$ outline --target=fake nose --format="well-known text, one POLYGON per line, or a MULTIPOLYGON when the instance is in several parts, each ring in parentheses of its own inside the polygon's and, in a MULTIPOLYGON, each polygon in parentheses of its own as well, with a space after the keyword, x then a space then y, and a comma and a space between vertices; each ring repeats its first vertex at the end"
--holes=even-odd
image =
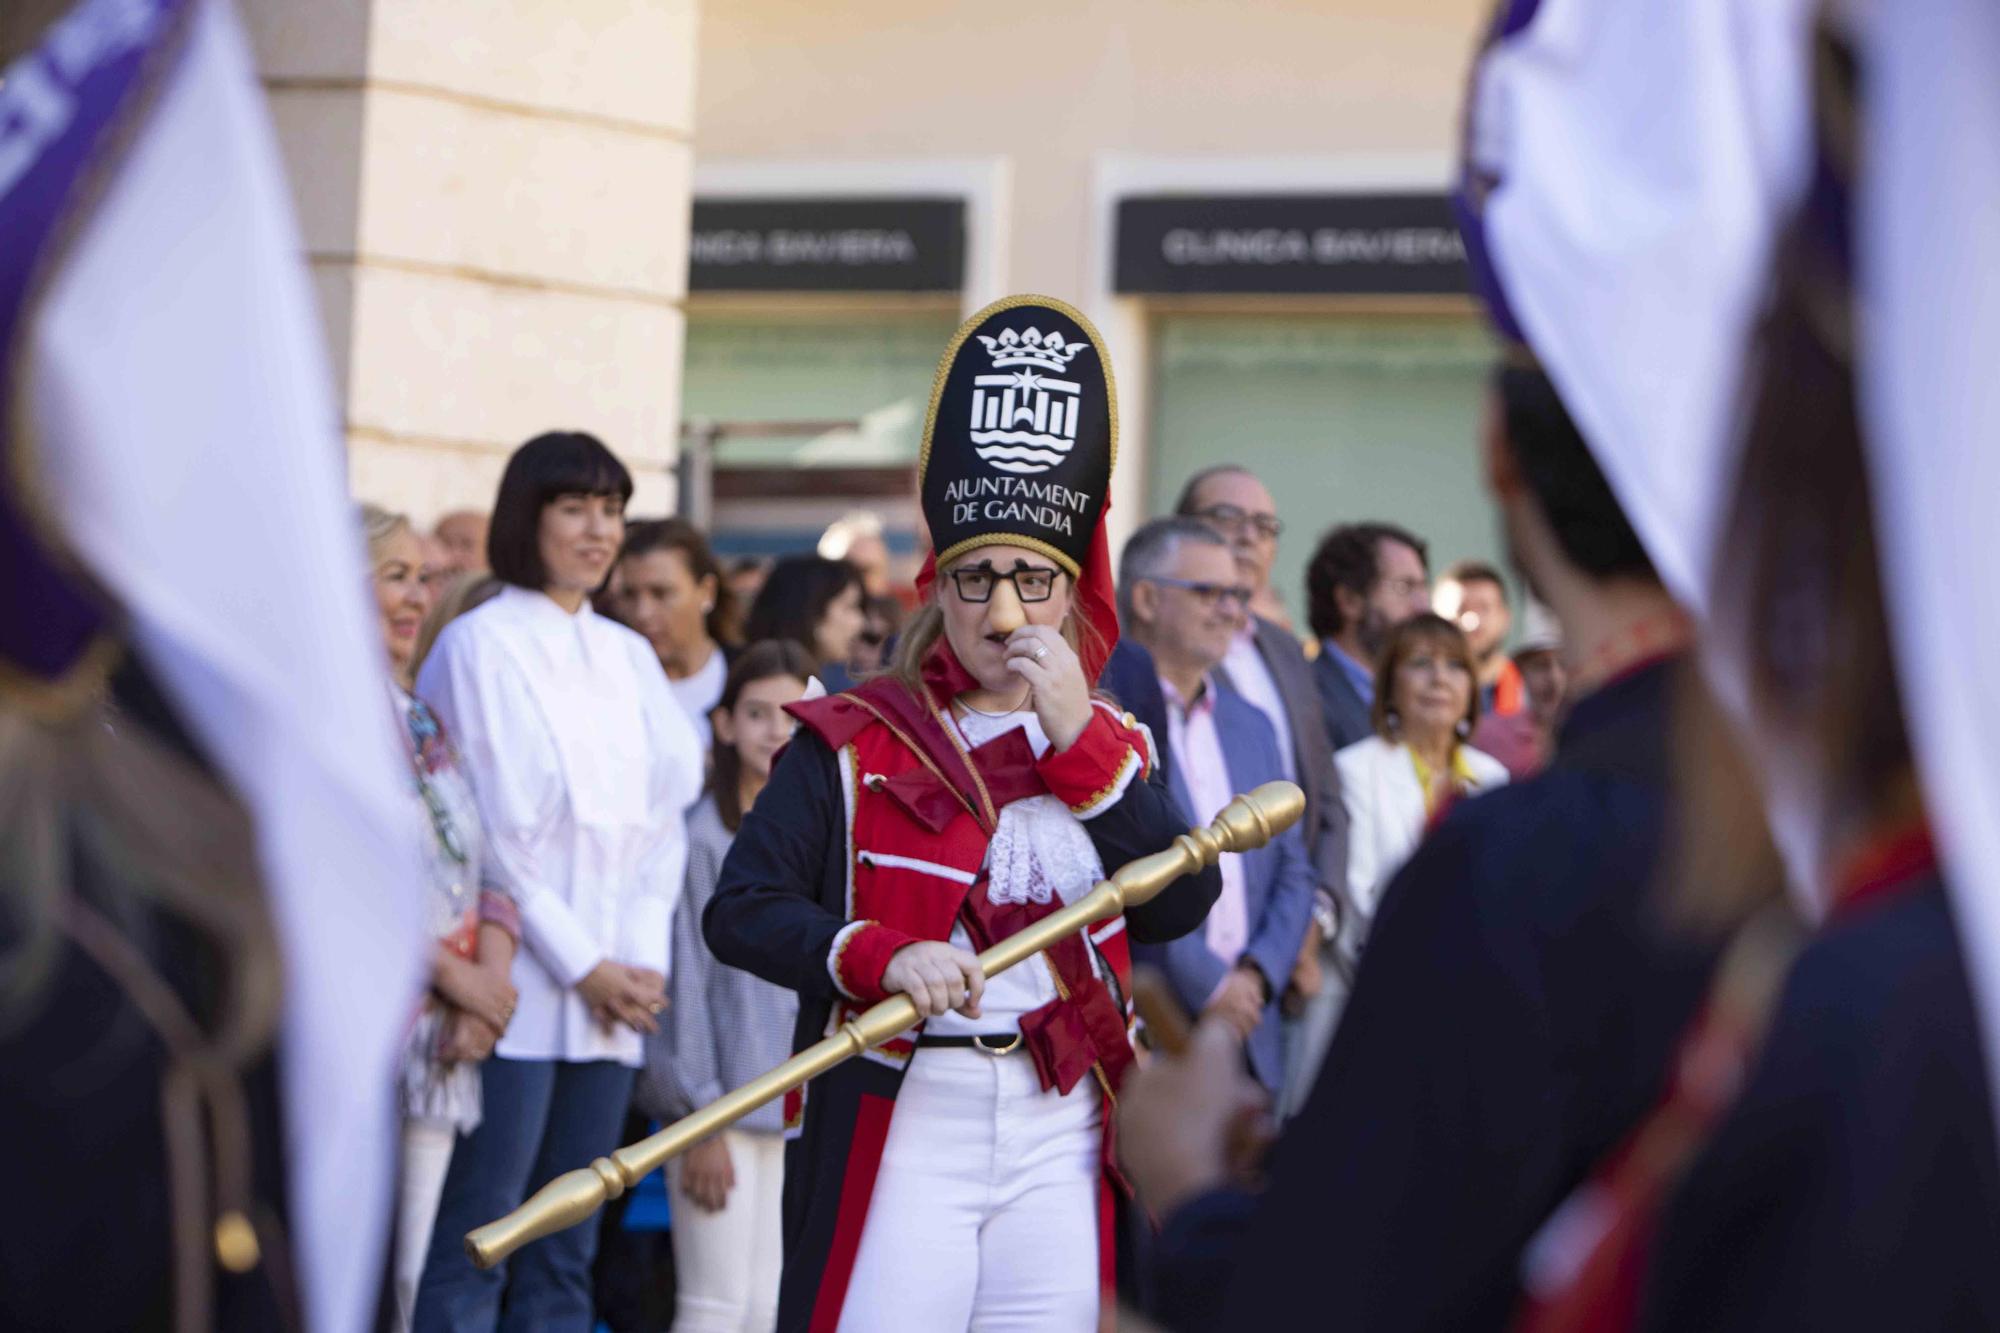
POLYGON ((995 586, 991 595, 987 617, 989 632, 1007 636, 1028 622, 1013 583, 1007 579, 995 580, 995 586))

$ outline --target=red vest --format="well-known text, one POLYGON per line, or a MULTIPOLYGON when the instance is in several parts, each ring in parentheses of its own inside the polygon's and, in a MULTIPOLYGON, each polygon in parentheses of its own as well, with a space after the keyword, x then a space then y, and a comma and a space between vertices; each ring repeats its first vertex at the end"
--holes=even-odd
MULTIPOLYGON (((791 711, 835 752, 847 816, 845 916, 850 923, 837 938, 827 964, 842 998, 832 1009, 826 1032, 884 998, 880 980, 892 953, 915 940, 947 941, 961 920, 980 949, 1061 907, 1061 902, 996 907, 985 898, 985 854, 1001 809, 1013 800, 1052 792, 1085 821, 1108 809, 1151 768, 1150 740, 1137 722, 1100 701, 1087 728, 1068 749, 1036 760, 1018 729, 968 753, 951 725, 894 680, 878 679, 850 692, 793 706, 791 711)), ((1131 1064, 1130 951, 1122 915, 1065 939, 1054 950, 1017 966, 1050 968, 1060 998, 1022 1019, 1023 1035, 1045 1085, 1067 1092, 1085 1072, 1093 1073, 1110 1101, 1131 1064)), ((900 1069, 909 1059, 922 1025, 865 1057, 900 1069)), ((789 1126, 803 1105, 787 1105, 789 1126)))

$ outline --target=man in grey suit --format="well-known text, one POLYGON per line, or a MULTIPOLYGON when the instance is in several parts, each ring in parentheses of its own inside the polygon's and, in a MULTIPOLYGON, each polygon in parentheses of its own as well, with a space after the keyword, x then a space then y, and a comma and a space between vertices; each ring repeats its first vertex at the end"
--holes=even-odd
POLYGON ((1371 735, 1375 671, 1391 630, 1411 616, 1431 609, 1426 543, 1409 531, 1382 521, 1337 526, 1324 536, 1307 569, 1308 618, 1322 649, 1313 665, 1331 749, 1336 752, 1371 735))
MULTIPOLYGON (((1286 1088, 1279 1110, 1289 1115, 1310 1085, 1329 1037, 1346 980, 1333 945, 1346 895, 1347 819, 1313 670, 1288 627, 1264 615, 1252 614, 1218 667, 1216 677, 1265 716, 1276 735, 1285 778, 1298 782, 1306 795, 1307 809, 1301 826, 1316 885, 1314 921, 1284 988, 1286 1088)), ((1270 576, 1282 530, 1272 495, 1258 477, 1238 464, 1222 464, 1194 474, 1182 490, 1176 513, 1201 520, 1228 542, 1241 578, 1253 591, 1252 607, 1273 605, 1270 576)))
MULTIPOLYGON (((1165 733, 1157 738, 1171 754, 1170 786, 1192 822, 1208 820, 1236 794, 1282 775, 1281 744, 1261 711, 1216 677, 1216 668, 1243 621, 1252 595, 1223 539, 1198 520, 1174 517, 1155 520, 1138 529, 1124 548, 1120 574, 1121 620, 1130 638, 1150 652, 1162 693, 1165 733)), ((1294 827, 1252 852, 1225 854, 1222 864, 1223 889, 1201 929, 1165 945, 1134 945, 1134 960, 1160 968, 1190 1013, 1217 1015, 1242 1037, 1250 1071, 1275 1099, 1282 1094, 1286 1070, 1278 999, 1310 928, 1315 882, 1300 828, 1294 827)))

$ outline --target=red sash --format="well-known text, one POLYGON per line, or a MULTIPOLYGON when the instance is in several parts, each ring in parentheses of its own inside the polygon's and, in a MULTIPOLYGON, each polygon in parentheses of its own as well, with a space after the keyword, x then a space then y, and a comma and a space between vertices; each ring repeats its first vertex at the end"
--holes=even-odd
MULTIPOLYGON (((1064 937, 1046 954, 1060 993, 1057 1000, 1021 1018, 1022 1035, 1044 1088, 1067 1095, 1084 1075, 1099 1067, 1107 1095, 1114 1095, 1134 1062, 1125 1015, 1093 965, 1082 932, 1064 937)), ((953 783, 959 793, 973 792, 975 799, 963 803, 990 834, 999 810, 1016 800, 1049 793, 1024 732, 1015 728, 967 752, 959 747, 935 712, 919 703, 906 688, 864 688, 859 693, 892 729, 947 779, 963 778, 953 783)), ((983 950, 1060 909, 1062 902, 994 905, 987 896, 987 876, 983 871, 968 893, 959 913, 977 949, 983 950)), ((938 802, 926 769, 919 769, 884 785, 884 791, 915 814, 917 808, 934 809, 938 802)), ((938 683, 945 689, 954 684, 948 678, 938 683)))

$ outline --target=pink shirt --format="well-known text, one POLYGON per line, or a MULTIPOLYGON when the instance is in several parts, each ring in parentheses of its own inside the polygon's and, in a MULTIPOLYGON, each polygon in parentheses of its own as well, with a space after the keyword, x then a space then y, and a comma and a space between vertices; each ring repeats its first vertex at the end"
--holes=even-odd
MULTIPOLYGON (((1198 824, 1213 819, 1234 796, 1215 717, 1215 688, 1206 677, 1192 708, 1183 703, 1175 687, 1162 676, 1160 682, 1166 702, 1173 770, 1179 774, 1194 808, 1186 813, 1198 824)), ((1205 940, 1210 951, 1232 969, 1247 947, 1249 928, 1241 854, 1224 852, 1220 860, 1221 894, 1205 919, 1205 940)))
POLYGON ((1238 693, 1266 716, 1279 743, 1278 750, 1283 779, 1296 781, 1292 724, 1277 683, 1256 642, 1255 636, 1256 620, 1249 617, 1244 628, 1233 640, 1221 664, 1238 693))

